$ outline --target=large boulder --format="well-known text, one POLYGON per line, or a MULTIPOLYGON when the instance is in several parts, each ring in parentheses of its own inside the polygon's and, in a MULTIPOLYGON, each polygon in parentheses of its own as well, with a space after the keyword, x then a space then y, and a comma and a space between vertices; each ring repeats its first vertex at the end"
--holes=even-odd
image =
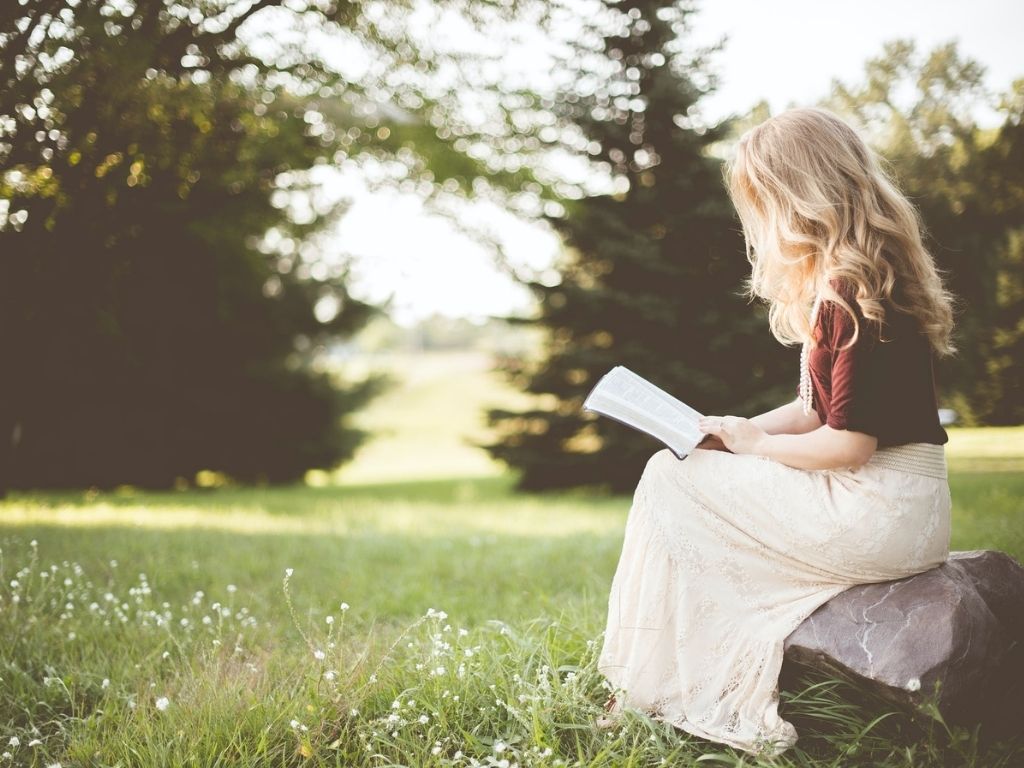
POLYGON ((789 688, 803 669, 859 681, 885 699, 920 711, 930 698, 948 723, 970 726, 980 723, 987 737, 999 739, 1024 732, 1024 568, 1013 558, 997 550, 952 551, 947 562, 928 571, 900 580, 854 586, 819 607, 787 638, 780 686, 789 688))

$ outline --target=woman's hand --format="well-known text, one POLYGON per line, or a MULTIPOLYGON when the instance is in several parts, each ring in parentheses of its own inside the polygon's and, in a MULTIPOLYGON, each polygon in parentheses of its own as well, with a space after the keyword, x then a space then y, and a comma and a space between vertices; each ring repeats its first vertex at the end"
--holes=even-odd
POLYGON ((698 426, 701 431, 719 438, 724 445, 732 452, 738 454, 757 454, 760 442, 767 434, 764 430, 745 417, 728 416, 705 416, 700 418, 698 426))

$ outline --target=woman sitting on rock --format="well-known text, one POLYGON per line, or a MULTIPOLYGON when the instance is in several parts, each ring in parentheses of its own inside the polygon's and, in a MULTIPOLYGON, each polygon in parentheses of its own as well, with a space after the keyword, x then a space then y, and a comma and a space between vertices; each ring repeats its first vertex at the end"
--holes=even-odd
POLYGON ((725 169, 729 191, 742 223, 751 265, 748 292, 768 302, 771 332, 782 344, 804 343, 797 399, 750 419, 729 415, 703 417, 700 429, 709 436, 682 461, 665 447, 650 458, 636 488, 608 604, 607 626, 598 666, 613 691, 602 726, 614 725, 625 706, 640 709, 687 732, 753 753, 778 754, 796 743, 797 731, 776 712, 784 640, 816 608, 850 586, 905 577, 937 566, 948 558, 951 505, 944 450, 948 437, 939 422, 932 358, 952 353, 953 303, 921 238, 918 212, 881 169, 879 160, 853 128, 827 109, 789 109, 744 133, 725 169))

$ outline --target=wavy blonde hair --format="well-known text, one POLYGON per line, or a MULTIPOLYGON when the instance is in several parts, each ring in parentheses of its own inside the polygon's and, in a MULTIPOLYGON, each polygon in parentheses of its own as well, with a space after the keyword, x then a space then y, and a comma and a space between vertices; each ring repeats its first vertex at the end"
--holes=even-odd
POLYGON ((848 287, 866 319, 875 324, 880 338, 885 320, 884 299, 896 310, 913 316, 939 357, 958 352, 952 342, 955 296, 946 290, 934 260, 922 243, 923 222, 917 209, 903 196, 882 166, 883 161, 848 123, 829 110, 818 107, 790 108, 746 131, 739 139, 734 156, 722 166, 727 188, 742 223, 751 275, 745 282, 746 295, 768 300, 770 332, 785 345, 811 339, 810 311, 817 292, 853 316, 856 340, 859 329, 855 312, 830 283, 835 278, 848 287))

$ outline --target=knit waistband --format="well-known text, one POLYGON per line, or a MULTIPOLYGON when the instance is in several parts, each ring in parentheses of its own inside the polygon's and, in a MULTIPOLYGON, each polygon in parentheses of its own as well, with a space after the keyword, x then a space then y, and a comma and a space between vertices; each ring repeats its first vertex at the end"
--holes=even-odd
POLYGON ((884 467, 947 480, 948 474, 944 445, 920 442, 877 448, 867 463, 884 467))

